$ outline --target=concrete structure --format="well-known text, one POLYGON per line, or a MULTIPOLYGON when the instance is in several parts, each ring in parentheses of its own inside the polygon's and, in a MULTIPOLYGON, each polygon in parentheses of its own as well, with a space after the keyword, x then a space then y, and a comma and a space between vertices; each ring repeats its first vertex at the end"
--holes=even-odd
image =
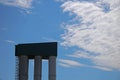
POLYGON ((41 80, 42 78, 42 59, 48 59, 49 61, 49 80, 56 80, 56 65, 57 49, 57 42, 50 42, 48 43, 37 43, 23 44, 19 44, 15 46, 15 56, 17 56, 19 61, 19 64, 17 64, 19 70, 18 71, 17 69, 18 73, 17 72, 18 76, 17 80, 28 80, 28 71, 29 65, 28 67, 29 63, 29 59, 34 59, 34 80, 41 80))
POLYGON ((54 56, 50 56, 49 59, 49 80, 56 80, 56 57, 54 56))

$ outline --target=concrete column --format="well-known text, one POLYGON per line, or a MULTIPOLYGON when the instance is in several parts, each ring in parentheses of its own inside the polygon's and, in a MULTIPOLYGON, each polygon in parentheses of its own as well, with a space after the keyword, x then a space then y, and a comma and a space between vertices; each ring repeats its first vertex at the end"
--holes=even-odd
POLYGON ((28 80, 28 65, 29 63, 28 56, 23 55, 19 57, 19 80, 28 80))
POLYGON ((42 57, 40 56, 35 56, 34 69, 34 80, 41 80, 42 70, 42 57))
POLYGON ((56 57, 54 56, 50 56, 49 59, 49 80, 56 80, 56 57))

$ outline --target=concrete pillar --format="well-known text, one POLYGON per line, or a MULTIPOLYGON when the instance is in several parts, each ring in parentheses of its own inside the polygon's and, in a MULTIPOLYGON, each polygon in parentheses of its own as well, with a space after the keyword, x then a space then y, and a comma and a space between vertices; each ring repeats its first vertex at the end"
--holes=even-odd
POLYGON ((50 56, 49 59, 49 80, 56 80, 56 56, 50 56))
POLYGON ((35 56, 34 69, 34 80, 41 80, 41 79, 42 73, 41 75, 42 71, 42 57, 40 56, 35 56))
POLYGON ((19 80, 28 80, 28 65, 29 63, 28 56, 23 55, 19 57, 19 80))

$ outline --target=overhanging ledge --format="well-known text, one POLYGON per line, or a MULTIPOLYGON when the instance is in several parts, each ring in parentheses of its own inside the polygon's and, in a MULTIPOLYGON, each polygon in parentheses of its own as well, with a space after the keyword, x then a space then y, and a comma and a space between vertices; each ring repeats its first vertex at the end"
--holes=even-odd
POLYGON ((27 55, 29 58, 30 59, 34 59, 35 56, 42 56, 42 59, 49 59, 49 56, 56 56, 57 58, 57 42, 47 42, 45 43, 33 43, 21 44, 15 45, 15 56, 27 55))

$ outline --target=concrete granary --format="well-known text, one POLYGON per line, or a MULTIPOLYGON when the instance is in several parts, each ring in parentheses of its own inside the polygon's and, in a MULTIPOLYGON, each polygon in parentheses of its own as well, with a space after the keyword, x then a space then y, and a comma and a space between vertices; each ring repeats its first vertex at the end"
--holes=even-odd
POLYGON ((49 80, 56 80, 56 65, 57 49, 57 42, 48 42, 46 43, 37 43, 23 44, 19 44, 15 46, 15 56, 19 57, 18 58, 17 65, 16 63, 17 69, 17 76, 16 80, 28 80, 28 71, 29 65, 28 67, 29 63, 29 59, 34 59, 34 80, 41 80, 42 74, 42 59, 48 59, 49 65, 49 80))

